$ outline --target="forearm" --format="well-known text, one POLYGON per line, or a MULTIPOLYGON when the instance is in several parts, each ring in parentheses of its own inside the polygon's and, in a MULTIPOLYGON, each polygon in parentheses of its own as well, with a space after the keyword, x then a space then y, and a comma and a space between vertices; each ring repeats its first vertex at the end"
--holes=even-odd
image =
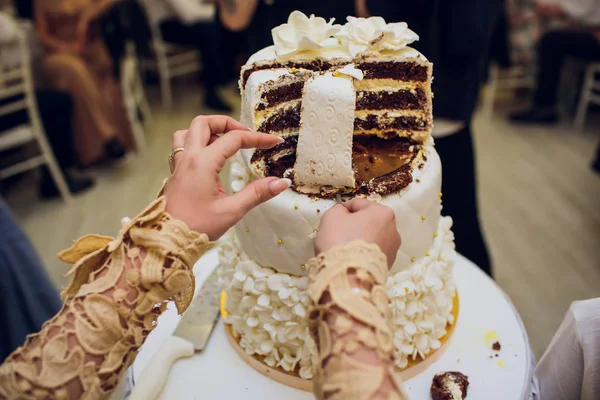
POLYGON ((71 47, 71 44, 53 37, 45 32, 38 31, 38 38, 41 44, 51 51, 56 52, 60 52, 65 51, 71 47))
POLYGON ((88 236, 77 241, 74 246, 60 255, 62 259, 75 264, 72 270, 73 280, 63 293, 65 304, 59 313, 44 325, 41 332, 31 337, 0 366, 0 398, 60 398, 79 399, 84 392, 94 398, 106 398, 116 387, 122 374, 132 363, 138 350, 154 327, 157 319, 164 309, 167 301, 175 299, 179 311, 183 312, 191 300, 194 290, 193 264, 210 246, 207 237, 190 231, 182 222, 173 219, 164 212, 165 200, 159 199, 129 224, 116 239, 98 236, 88 236))
POLYGON ((311 334, 317 344, 319 352, 319 361, 314 386, 315 394, 318 399, 326 399, 334 396, 339 399, 407 399, 395 374, 393 359, 393 333, 388 322, 388 298, 384 286, 388 269, 385 257, 376 245, 370 245, 363 242, 354 242, 346 246, 334 248, 312 260, 309 266, 310 285, 309 290, 312 305, 309 315, 309 325, 311 334))
POLYGON ((53 51, 64 51, 69 48, 70 44, 64 41, 58 39, 53 36, 49 33, 48 20, 47 22, 45 11, 42 5, 41 0, 34 1, 34 7, 37 37, 41 44, 49 49, 53 51))
POLYGON ((368 18, 370 15, 369 11, 367 7, 366 0, 355 0, 355 12, 358 17, 368 18))
POLYGON ((220 14, 221 22, 229 29, 233 31, 239 31, 244 29, 249 25, 257 6, 257 0, 219 0, 220 14))

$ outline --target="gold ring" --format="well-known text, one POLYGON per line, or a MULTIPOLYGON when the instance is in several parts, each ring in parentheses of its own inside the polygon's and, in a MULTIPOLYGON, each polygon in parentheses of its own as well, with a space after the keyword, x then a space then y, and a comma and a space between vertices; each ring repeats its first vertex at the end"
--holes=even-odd
POLYGON ((176 154, 185 150, 184 149, 180 147, 173 150, 169 156, 169 158, 168 159, 171 173, 175 172, 174 171, 174 159, 176 154))

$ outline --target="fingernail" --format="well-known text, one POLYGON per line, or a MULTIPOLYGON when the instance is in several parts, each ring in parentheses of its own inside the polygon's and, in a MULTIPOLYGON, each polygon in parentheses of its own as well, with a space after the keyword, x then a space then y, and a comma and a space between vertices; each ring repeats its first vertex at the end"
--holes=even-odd
POLYGON ((272 194, 275 195, 279 194, 285 190, 286 190, 291 186, 292 182, 290 179, 284 178, 283 179, 279 179, 271 182, 269 184, 269 188, 272 194))
POLYGON ((281 137, 277 137, 277 138, 279 142, 280 143, 284 143, 285 141, 285 139, 281 137))

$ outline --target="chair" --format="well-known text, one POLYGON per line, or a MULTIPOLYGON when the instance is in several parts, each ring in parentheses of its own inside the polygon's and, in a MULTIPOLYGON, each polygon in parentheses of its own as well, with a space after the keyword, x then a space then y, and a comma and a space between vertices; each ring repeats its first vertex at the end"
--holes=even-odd
POLYGON ((583 130, 584 127, 588 109, 590 104, 600 105, 600 79, 596 79, 596 74, 600 74, 600 63, 596 62, 597 63, 591 63, 587 65, 583 84, 577 109, 574 125, 578 130, 583 130))
POLYGON ((533 77, 529 75, 521 68, 517 66, 501 71, 497 64, 492 63, 489 71, 489 79, 485 95, 483 96, 482 113, 488 121, 492 118, 494 110, 497 95, 501 92, 513 92, 518 89, 529 89, 535 87, 535 81, 533 77))
POLYGON ((168 43, 163 40, 159 25, 160 23, 159 18, 152 3, 158 0, 140 0, 140 3, 146 12, 151 32, 151 49, 155 59, 145 59, 141 61, 142 70, 147 71, 152 71, 157 73, 160 81, 161 95, 163 106, 167 107, 171 107, 172 103, 172 95, 171 80, 174 78, 189 75, 199 72, 202 68, 198 50, 187 48, 168 43))
POLYGON ((125 105, 132 127, 137 150, 140 153, 144 151, 146 147, 145 132, 145 127, 153 126, 153 122, 152 113, 144 89, 137 60, 135 46, 131 41, 126 46, 126 52, 122 63, 121 86, 125 105))
POLYGON ((49 144, 37 108, 28 43, 26 36, 22 30, 16 40, 8 44, 0 45, 0 100, 3 104, 0 108, 0 117, 19 111, 24 110, 28 113, 30 123, 0 132, 0 151, 6 151, 35 141, 41 153, 9 166, 0 168, 0 180, 38 167, 42 165, 46 165, 64 201, 69 201, 71 197, 70 191, 49 144))

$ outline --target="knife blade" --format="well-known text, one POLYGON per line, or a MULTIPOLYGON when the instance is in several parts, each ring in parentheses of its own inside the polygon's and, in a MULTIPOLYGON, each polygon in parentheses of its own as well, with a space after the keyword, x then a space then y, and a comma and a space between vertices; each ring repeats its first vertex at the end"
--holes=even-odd
POLYGON ((217 268, 216 268, 202 285, 189 308, 185 312, 173 333, 158 350, 142 372, 131 393, 130 400, 138 400, 157 399, 167 379, 172 365, 180 358, 192 356, 195 352, 204 350, 219 317, 220 309, 220 297, 222 285, 218 277, 217 268))

